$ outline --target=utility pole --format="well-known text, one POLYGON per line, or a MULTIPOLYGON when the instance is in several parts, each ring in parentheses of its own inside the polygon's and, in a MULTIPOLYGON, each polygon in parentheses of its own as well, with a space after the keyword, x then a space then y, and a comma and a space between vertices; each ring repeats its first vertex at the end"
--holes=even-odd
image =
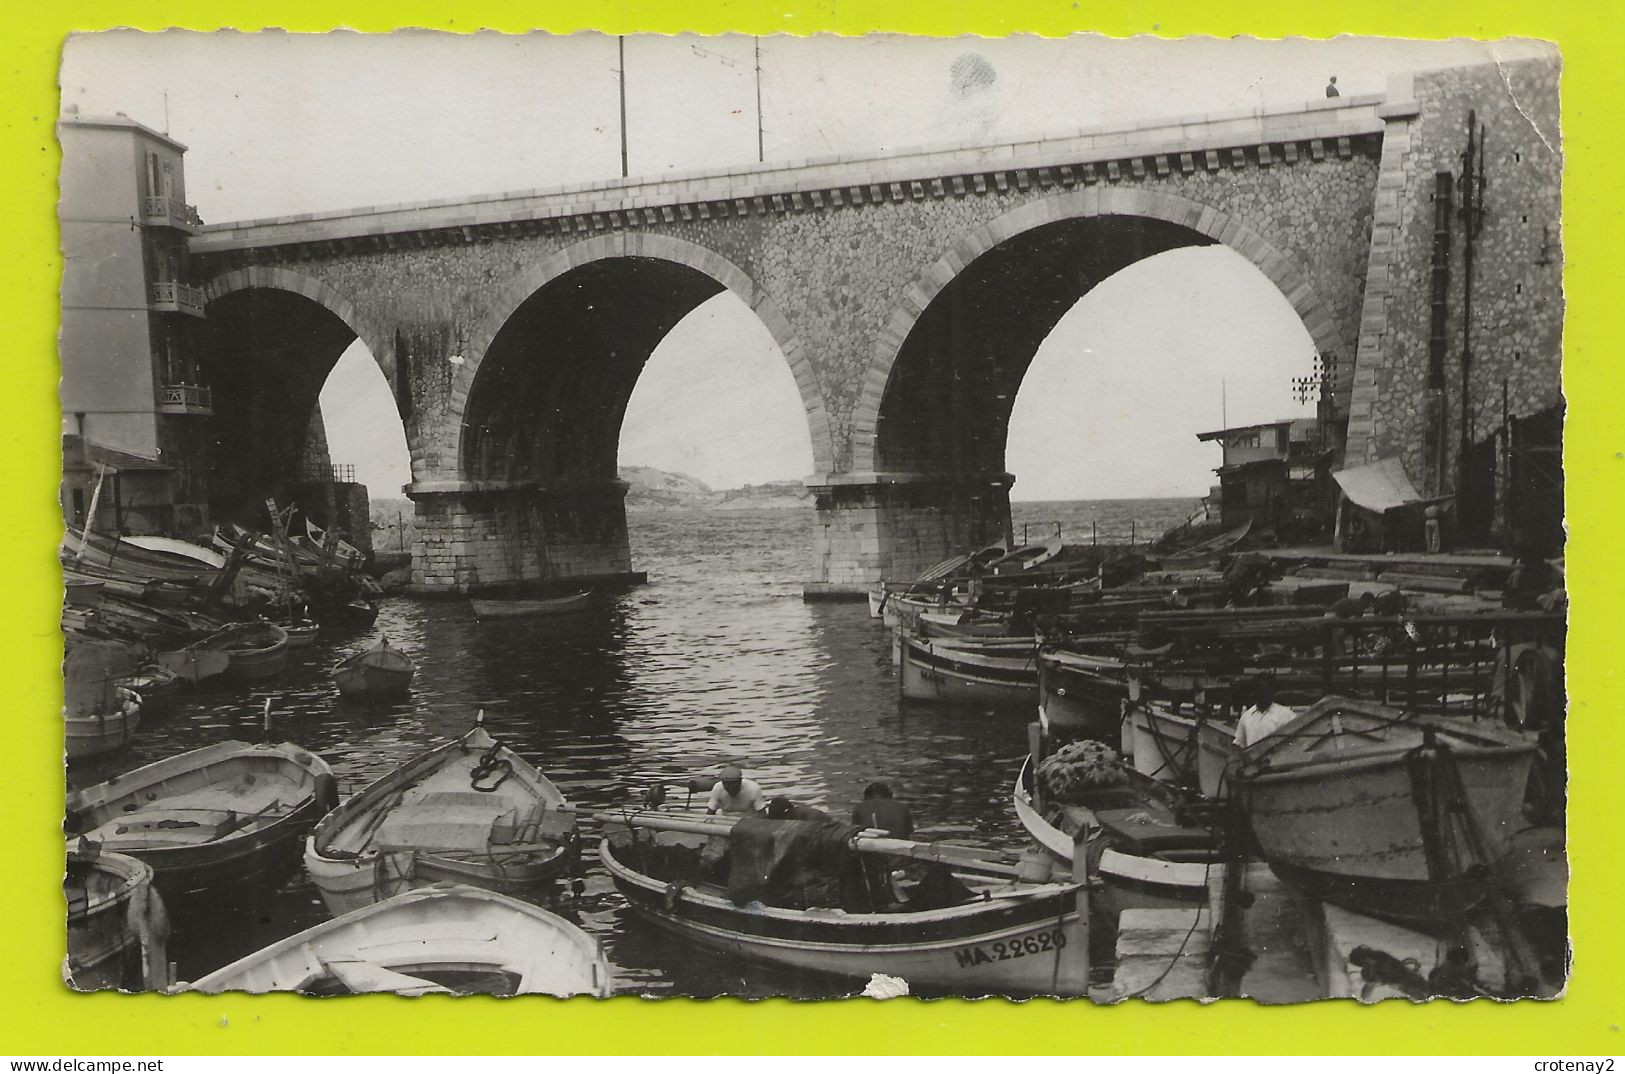
POLYGON ((760 37, 753 37, 754 47, 756 86, 755 84, 758 125, 758 162, 765 162, 764 131, 762 103, 760 37))
POLYGON ((1483 195, 1485 184, 1483 152, 1486 128, 1476 122, 1476 110, 1470 110, 1468 117, 1468 142, 1462 157, 1461 196, 1460 213, 1464 223, 1462 346, 1460 362, 1460 431, 1458 451, 1456 492, 1458 517, 1464 522, 1474 518, 1478 505, 1472 501, 1469 464, 1472 442, 1471 431, 1470 376, 1472 365, 1471 337, 1474 257, 1475 241, 1482 227, 1484 216, 1483 195))
POLYGON ((625 52, 625 36, 621 34, 618 38, 619 73, 618 79, 619 85, 620 134, 621 164, 621 174, 624 179, 629 176, 626 99, 625 52))

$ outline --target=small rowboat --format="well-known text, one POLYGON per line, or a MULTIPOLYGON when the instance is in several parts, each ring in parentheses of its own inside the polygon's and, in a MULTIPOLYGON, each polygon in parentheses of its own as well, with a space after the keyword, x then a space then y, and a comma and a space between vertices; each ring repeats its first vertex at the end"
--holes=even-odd
POLYGON ((470 600, 477 619, 488 619, 548 616, 568 614, 583 611, 591 606, 592 594, 589 590, 561 597, 529 600, 470 600))
POLYGON ((195 685, 224 674, 230 669, 231 658, 224 646, 226 639, 216 634, 183 648, 159 653, 156 658, 159 665, 177 675, 182 681, 195 685))
POLYGON ((1023 706, 1029 711, 1038 704, 1039 691, 1034 639, 929 639, 902 635, 899 639, 901 687, 904 697, 962 705, 1023 706))
POLYGON ((291 743, 254 745, 241 742, 224 742, 155 762, 67 796, 68 827, 85 842, 140 859, 153 869, 158 890, 168 897, 185 897, 258 882, 283 868, 295 856, 299 838, 336 800, 336 785, 330 768, 321 758, 291 743))
POLYGON ((132 690, 141 698, 144 714, 151 715, 165 711, 180 691, 182 678, 157 663, 145 663, 129 675, 120 679, 118 684, 132 690))
POLYGON ((574 807, 540 771, 496 740, 479 723, 461 737, 422 754, 374 782, 323 819, 306 843, 305 866, 330 910, 338 915, 404 891, 440 882, 464 883, 521 897, 542 897, 575 862, 576 818, 574 807))
POLYGON ((290 646, 287 632, 276 624, 261 620, 227 627, 220 632, 222 648, 227 652, 229 659, 229 673, 235 678, 246 681, 255 681, 273 677, 282 671, 286 664, 290 646))
POLYGON ((166 944, 168 921, 160 899, 152 890, 153 869, 131 856, 69 849, 64 886, 67 909, 67 955, 63 974, 70 987, 83 991, 113 988, 160 989, 168 987, 166 944))
POLYGON ((347 698, 387 697, 405 694, 409 689, 416 670, 415 662, 403 651, 389 646, 387 639, 381 639, 377 646, 345 658, 334 669, 334 679, 340 694, 347 698))
POLYGON ((437 884, 367 905, 279 942, 217 970, 186 987, 199 993, 296 991, 317 996, 389 992, 403 995, 444 994, 527 994, 608 996, 612 979, 608 964, 592 937, 554 913, 497 893, 461 885, 437 884))
POLYGON ((301 618, 278 623, 288 635, 290 649, 298 649, 312 647, 318 639, 321 627, 315 620, 301 618))
POLYGON ((1513 835, 1522 825, 1522 807, 1537 739, 1495 724, 1399 710, 1371 703, 1329 696, 1241 755, 1237 793, 1263 856, 1277 873, 1333 902, 1345 902, 1381 916, 1432 918, 1449 908, 1438 878, 1431 876, 1424 841, 1425 787, 1449 784, 1441 772, 1447 763, 1458 774, 1464 813, 1478 837, 1455 851, 1462 870, 1492 866, 1509 852, 1513 835))
POLYGON ((1160 785, 1130 770, 1120 770, 1125 781, 1113 786, 1086 789, 1064 802, 1047 801, 1035 794, 1032 759, 1029 755, 1016 778, 1013 796, 1017 817, 1030 836, 1059 863, 1071 865, 1077 835, 1086 833, 1089 873, 1102 879, 1102 909, 1113 916, 1125 909, 1190 908, 1206 905, 1210 880, 1223 877, 1218 838, 1211 830, 1180 823, 1173 798, 1160 785))
POLYGON ((829 822, 691 816, 656 812, 598 814, 606 834, 599 848, 600 859, 634 912, 662 929, 723 954, 778 967, 860 981, 878 973, 904 978, 912 987, 949 991, 957 995, 1083 995, 1088 985, 1087 900, 1081 884, 1053 878, 1053 871, 1037 858, 1021 864, 995 852, 889 838, 867 831, 823 840, 829 852, 842 852, 864 872, 865 860, 888 871, 892 857, 906 857, 936 862, 944 898, 929 900, 924 882, 902 904, 872 900, 855 910, 817 905, 795 909, 730 897, 730 888, 708 878, 701 853, 713 839, 727 839, 731 857, 766 839, 775 845, 830 828, 829 822), (1029 863, 1044 880, 1021 880, 1029 863))
POLYGON ((93 711, 64 711, 66 755, 69 760, 110 752, 127 744, 140 725, 143 699, 134 691, 123 687, 115 687, 108 705, 96 707, 93 711))

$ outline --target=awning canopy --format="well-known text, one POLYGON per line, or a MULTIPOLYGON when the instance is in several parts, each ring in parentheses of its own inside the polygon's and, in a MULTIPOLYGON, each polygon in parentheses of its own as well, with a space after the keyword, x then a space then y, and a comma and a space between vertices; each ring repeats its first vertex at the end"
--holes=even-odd
POLYGON ((1358 506, 1366 510, 1381 513, 1403 506, 1441 502, 1452 497, 1425 499, 1415 490, 1398 457, 1387 457, 1368 465, 1340 470, 1332 475, 1347 498, 1358 506))

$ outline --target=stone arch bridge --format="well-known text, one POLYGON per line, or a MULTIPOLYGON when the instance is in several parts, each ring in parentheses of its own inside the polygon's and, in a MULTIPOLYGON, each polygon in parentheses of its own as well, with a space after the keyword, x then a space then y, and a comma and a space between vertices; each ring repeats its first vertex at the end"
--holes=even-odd
POLYGON ((419 535, 413 581, 424 590, 466 591, 538 581, 627 575, 632 569, 616 455, 622 415, 645 360, 664 335, 696 305, 727 289, 754 311, 778 343, 799 391, 815 456, 816 531, 808 594, 856 593, 880 577, 899 577, 1004 532, 1010 520, 1004 439, 1016 391, 1037 347, 1062 315, 1095 284, 1135 261, 1176 247, 1224 243, 1252 262, 1297 310, 1320 353, 1338 358, 1334 408, 1351 456, 1371 455, 1385 440, 1413 438, 1372 405, 1382 369, 1408 359, 1384 351, 1390 280, 1408 257, 1393 240, 1406 210, 1411 134, 1427 110, 1407 78, 1384 95, 1320 100, 1287 112, 1189 116, 1022 144, 788 163, 731 171, 209 226, 191 247, 205 281, 216 406, 212 489, 261 490, 297 461, 316 394, 340 352, 359 336, 390 383, 408 438, 419 535))

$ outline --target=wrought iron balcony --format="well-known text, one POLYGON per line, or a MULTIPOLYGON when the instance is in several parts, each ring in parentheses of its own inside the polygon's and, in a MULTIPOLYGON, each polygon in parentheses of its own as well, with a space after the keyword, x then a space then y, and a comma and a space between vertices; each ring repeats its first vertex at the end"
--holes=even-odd
POLYGON ((198 317, 204 317, 206 299, 202 289, 173 281, 157 281, 150 284, 149 296, 152 309, 163 312, 176 312, 198 317))
POLYGON ((174 384, 159 387, 159 413, 170 414, 212 415, 212 392, 210 388, 196 385, 174 384))
POLYGON ((202 221, 195 207, 171 196, 159 195, 145 197, 143 207, 143 222, 150 226, 170 227, 193 235, 200 234, 202 227, 202 221))

